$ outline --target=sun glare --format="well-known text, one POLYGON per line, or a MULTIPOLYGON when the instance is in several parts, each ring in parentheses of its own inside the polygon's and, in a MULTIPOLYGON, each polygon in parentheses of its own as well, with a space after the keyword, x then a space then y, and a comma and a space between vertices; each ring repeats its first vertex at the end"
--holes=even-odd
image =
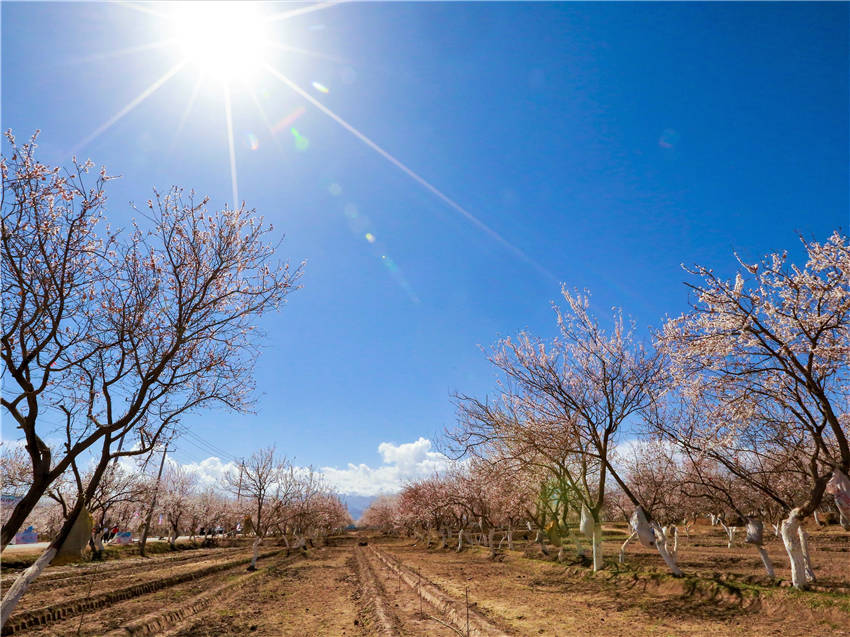
POLYGON ((173 14, 174 36, 185 60, 199 68, 206 75, 220 80, 243 79, 257 73, 262 68, 266 46, 265 22, 257 4, 248 2, 183 2, 175 4, 173 14))

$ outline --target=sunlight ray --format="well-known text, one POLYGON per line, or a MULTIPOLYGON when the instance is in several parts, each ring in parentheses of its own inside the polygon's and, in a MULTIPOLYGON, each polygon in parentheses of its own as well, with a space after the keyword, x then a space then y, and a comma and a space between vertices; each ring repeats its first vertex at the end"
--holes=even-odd
POLYGON ((227 132, 232 193, 234 209, 239 207, 238 188, 235 155, 231 100, 229 86, 225 86, 224 91, 227 132))
POLYGON ((272 140, 278 148, 282 151, 283 149, 280 142, 275 134, 273 126, 265 110, 259 100, 254 90, 249 88, 248 92, 259 112, 270 134, 272 140))
POLYGON ((316 3, 309 6, 280 13, 267 17, 265 22, 269 22, 285 20, 299 15, 327 9, 340 4, 344 4, 349 0, 334 0, 326 2, 316 3))
POLYGON ((72 148, 71 154, 74 154, 84 147, 112 126, 152 94, 186 65, 185 59, 174 66, 144 90, 136 97, 103 124, 96 129, 72 148))
POLYGON ((331 55, 326 54, 319 52, 292 46, 273 41, 268 41, 267 45, 271 48, 286 52, 291 52, 326 60, 340 64, 351 64, 350 60, 331 55))
POLYGON ((175 39, 165 39, 125 48, 73 58, 68 58, 63 60, 58 63, 60 66, 73 65, 105 60, 141 52, 162 48, 174 43, 175 39))
POLYGON ((132 10, 154 16, 163 19, 169 19, 168 15, 162 12, 154 10, 148 6, 152 3, 141 3, 131 2, 124 0, 116 0, 116 4, 132 10))
POLYGON ((265 65, 269 72, 283 83, 340 125, 424 188, 430 192, 516 256, 533 267, 548 278, 557 282, 557 278, 548 270, 483 222, 462 206, 418 174, 330 109, 324 105, 279 71, 270 65, 265 65))
POLYGON ((184 126, 193 107, 199 93, 201 85, 203 84, 204 76, 199 76, 195 83, 186 108, 181 116, 174 134, 169 149, 169 153, 175 148, 178 138, 184 126))

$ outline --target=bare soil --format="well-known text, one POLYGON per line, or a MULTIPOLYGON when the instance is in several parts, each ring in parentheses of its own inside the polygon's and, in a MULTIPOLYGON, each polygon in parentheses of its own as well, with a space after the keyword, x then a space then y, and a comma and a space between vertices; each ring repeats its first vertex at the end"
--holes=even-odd
MULTIPOLYGON (((149 633, 189 637, 242 635, 349 636, 465 635, 462 616, 459 629, 439 606, 420 599, 415 578, 398 576, 398 567, 407 569, 462 609, 468 592, 470 607, 504 635, 741 635, 850 635, 850 535, 834 526, 823 531, 810 528, 812 555, 818 580, 814 591, 799 592, 767 579, 756 551, 737 537, 735 547, 727 548, 725 535, 716 527, 701 526, 680 537, 679 559, 686 578, 670 578, 656 552, 632 542, 626 550, 626 565, 617 565, 616 554, 625 536, 625 528, 613 526, 605 529, 606 570, 595 575, 579 559, 558 563, 530 543, 517 542, 516 551, 504 551, 500 560, 489 560, 489 549, 475 545, 460 553, 452 549, 426 549, 409 538, 369 537, 362 533, 333 539, 328 546, 310 548, 305 555, 286 555, 285 550, 261 561, 257 573, 247 573, 244 564, 16 634, 43 635, 102 635, 136 622, 160 617, 149 633), (377 555, 372 545, 395 560, 391 569, 377 555), (357 546, 367 540, 372 546, 357 546)), ((18 612, 220 563, 251 553, 246 549, 212 549, 152 558, 141 563, 137 560, 50 569, 24 598, 18 612)), ((787 558, 780 542, 772 538, 766 544, 780 578, 788 578, 787 558)))

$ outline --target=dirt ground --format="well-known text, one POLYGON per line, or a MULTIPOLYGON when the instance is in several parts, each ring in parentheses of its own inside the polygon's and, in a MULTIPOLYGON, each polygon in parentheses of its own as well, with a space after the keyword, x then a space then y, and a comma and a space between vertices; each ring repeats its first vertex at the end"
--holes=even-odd
POLYGON ((322 547, 309 552, 307 557, 283 568, 272 566, 260 577, 254 578, 232 598, 219 603, 171 633, 183 637, 242 635, 250 634, 259 636, 288 635, 303 637, 323 635, 360 635, 358 609, 355 600, 357 579, 351 564, 351 543, 344 546, 322 547))
MULTIPOLYGON (((485 547, 472 546, 462 552, 416 546, 411 538, 386 538, 360 533, 332 539, 329 544, 291 555, 269 542, 256 572, 247 572, 245 563, 231 564, 250 555, 248 548, 221 548, 48 570, 22 602, 17 614, 55 608, 149 582, 160 588, 46 620, 43 626, 19 629, 14 634, 43 635, 119 635, 142 622, 147 633, 191 637, 224 635, 351 636, 466 635, 463 613, 468 594, 470 612, 484 623, 474 625, 471 635, 742 635, 850 635, 850 535, 833 526, 826 531, 810 530, 813 561, 818 578, 814 592, 799 592, 766 579, 756 550, 740 543, 729 550, 721 530, 703 526, 680 538, 679 557, 686 578, 668 577, 658 554, 633 542, 627 549, 625 566, 617 566, 616 554, 625 536, 623 528, 605 528, 606 571, 594 576, 584 564, 571 558, 561 564, 540 554, 538 546, 521 543, 492 561, 485 547), (419 589, 434 591, 444 601, 429 601, 419 589), (176 583, 168 579, 187 574, 192 577, 176 583)), ((787 562, 781 543, 771 538, 767 546, 780 578, 788 579, 787 562)))
POLYGON ((585 568, 525 557, 522 552, 508 552, 502 561, 490 561, 487 550, 474 548, 459 554, 453 551, 426 551, 403 542, 392 542, 385 545, 390 552, 422 573, 452 595, 460 597, 468 586, 470 597, 484 613, 505 622, 516 635, 632 635, 637 632, 650 635, 775 635, 850 635, 850 599, 828 594, 797 592, 775 587, 760 590, 755 586, 741 587, 742 597, 719 582, 712 582, 689 593, 688 583, 668 577, 622 571, 619 576, 610 571, 593 577, 585 568))

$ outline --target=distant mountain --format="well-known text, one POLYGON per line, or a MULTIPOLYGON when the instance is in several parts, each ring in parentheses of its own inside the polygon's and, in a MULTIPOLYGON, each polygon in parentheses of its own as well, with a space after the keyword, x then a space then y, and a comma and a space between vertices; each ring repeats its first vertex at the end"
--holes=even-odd
POLYGON ((340 494, 340 499, 346 506, 352 519, 356 523, 363 513, 374 500, 381 496, 370 496, 356 495, 340 494))

